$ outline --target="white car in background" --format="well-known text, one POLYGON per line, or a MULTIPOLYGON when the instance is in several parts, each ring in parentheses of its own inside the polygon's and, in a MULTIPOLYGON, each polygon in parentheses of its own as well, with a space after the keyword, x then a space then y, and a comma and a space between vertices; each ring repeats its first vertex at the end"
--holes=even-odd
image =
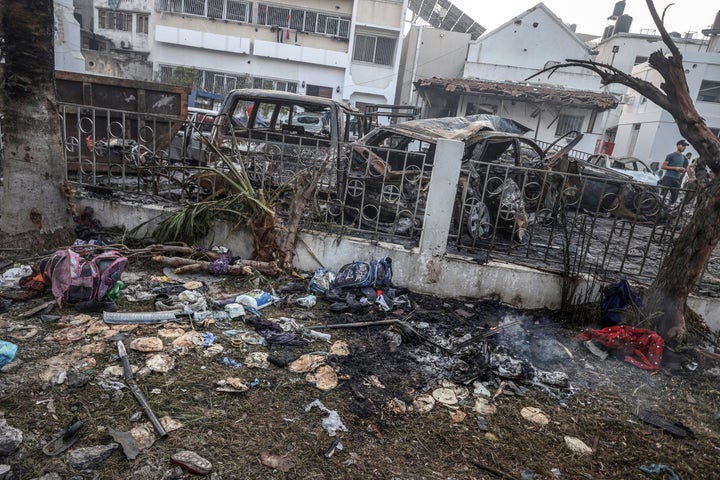
POLYGON ((586 161, 591 164, 611 169, 632 177, 634 181, 650 185, 656 186, 660 178, 657 174, 653 172, 649 165, 642 160, 634 157, 612 157, 605 154, 596 154, 589 157, 586 161))
POLYGON ((216 111, 189 107, 186 122, 173 139, 170 148, 170 160, 182 162, 192 165, 204 165, 206 162, 206 143, 202 141, 200 137, 205 137, 210 143, 212 128, 219 113, 216 111))

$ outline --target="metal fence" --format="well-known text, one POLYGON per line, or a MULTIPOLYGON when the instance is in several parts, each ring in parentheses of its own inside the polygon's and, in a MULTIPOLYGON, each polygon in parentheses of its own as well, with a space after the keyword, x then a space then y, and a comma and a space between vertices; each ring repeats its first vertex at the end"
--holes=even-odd
MULTIPOLYGON (((293 195, 315 176, 321 183, 302 220, 303 228, 363 237, 371 241, 388 241, 409 248, 417 246, 422 236, 427 194, 433 169, 430 152, 409 152, 405 150, 372 149, 381 162, 369 161, 369 152, 361 146, 342 142, 333 148, 327 140, 310 138, 290 132, 277 132, 272 138, 260 131, 209 150, 213 125, 200 117, 182 119, 61 105, 69 179, 96 192, 123 191, 152 196, 148 201, 179 203, 199 200, 221 193, 224 164, 218 161, 221 151, 256 187, 277 195, 278 216, 287 216, 293 195)), ((495 260, 511 262, 573 276, 588 272, 610 282, 624 277, 643 283, 650 283, 678 233, 693 211, 692 193, 680 189, 678 203, 669 206, 669 190, 579 172, 569 173, 502 163, 467 161, 462 163, 447 240, 447 252, 471 257, 481 262, 495 260)), ((710 276, 717 277, 720 263, 713 261, 709 264, 710 276)))

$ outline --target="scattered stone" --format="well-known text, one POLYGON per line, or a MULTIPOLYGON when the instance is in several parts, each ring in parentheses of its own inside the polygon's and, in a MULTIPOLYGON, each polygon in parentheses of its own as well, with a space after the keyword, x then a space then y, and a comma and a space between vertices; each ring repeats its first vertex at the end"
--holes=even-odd
MULTIPOLYGON (((113 365, 107 367, 103 370, 102 377, 124 377, 124 370, 122 365, 113 365)), ((131 364, 131 369, 134 375, 138 371, 138 367, 131 364)))
POLYGON ((161 339, 157 337, 141 337, 132 340, 129 346, 129 348, 136 351, 148 353, 153 352, 160 352, 163 348, 163 344, 161 339))
POLYGON ((412 410, 419 413, 426 413, 431 411, 435 404, 435 400, 433 396, 429 394, 419 394, 413 401, 412 410))
POLYGON ((15 451, 21 445, 23 438, 23 434, 21 430, 8 425, 6 420, 0 418, 0 457, 9 455, 15 451))
POLYGON ((116 431, 110 427, 108 427, 108 432, 113 439, 120 444, 127 459, 134 460, 140 454, 140 450, 135 440, 130 432, 116 431))
POLYGON ((172 343, 174 347, 184 347, 189 348, 195 346, 201 346, 203 343, 203 335, 199 332, 192 330, 183 334, 175 339, 172 343))
POLYGON ((108 458, 113 452, 119 448, 119 444, 113 442, 106 445, 100 445, 75 449, 69 452, 66 457, 66 460, 69 465, 77 470, 84 470, 94 468, 108 458))
POLYGON ((438 402, 447 405, 457 405, 458 401, 457 397, 453 389, 444 387, 436 389, 432 392, 433 398, 438 402))
POLYGON ((23 361, 19 359, 15 359, 14 361, 7 364, 0 368, 0 372, 5 373, 11 373, 15 371, 24 363, 23 361))
POLYGON ((529 421, 538 425, 543 426, 549 424, 549 419, 539 408, 533 407, 525 407, 520 412, 522 417, 529 421))
POLYGON ((67 372, 67 386, 71 388, 79 388, 83 387, 90 381, 90 377, 84 373, 76 370, 72 369, 67 372))
POLYGON ((262 464, 269 467, 286 473, 295 466, 294 462, 285 455, 275 455, 270 453, 266 451, 262 451, 260 455, 260 460, 262 464))
POLYGON ((171 458, 172 463, 177 465, 186 470, 192 473, 200 475, 206 475, 210 473, 212 469, 212 463, 191 450, 184 450, 174 454, 171 458))
POLYGON ((481 416, 476 417, 476 422, 480 431, 485 432, 489 431, 488 430, 487 422, 485 418, 481 416))
POLYGON ((407 413, 407 407, 405 403, 401 399, 393 398, 387 402, 384 410, 390 413, 398 415, 407 413))
POLYGON ((155 443, 156 437, 155 432, 151 424, 149 423, 142 424, 132 428, 130 432, 132 436, 135 440, 139 449, 142 451, 150 447, 155 443))
POLYGON ((495 405, 491 403, 490 399, 484 397, 480 397, 475 399, 474 411, 481 415, 490 415, 496 413, 497 409, 495 405))
POLYGON ((331 355, 342 356, 349 356, 349 348, 347 344, 344 340, 337 340, 331 345, 329 352, 331 355))
POLYGON ((222 392, 237 393, 241 393, 250 389, 240 378, 234 377, 229 377, 221 380, 216 383, 216 390, 222 392))
POLYGON ((11 473, 11 467, 8 465, 4 464, 0 464, 0 480, 3 480, 8 479, 11 473))
POLYGON ((204 349, 203 350, 203 356, 208 358, 216 356, 224 352, 224 347, 220 344, 213 344, 204 349))
POLYGON ((478 396, 491 397, 492 395, 490 391, 481 383, 481 382, 477 381, 473 384, 474 391, 473 389, 473 394, 474 396, 478 396))
POLYGON ((55 332, 47 336, 45 340, 51 342, 56 342, 65 345, 78 341, 86 336, 86 330, 82 325, 77 327, 73 327, 65 328, 61 330, 55 332))
POLYGON ((146 361, 146 366, 150 371, 160 373, 167 373, 175 367, 174 358, 167 354, 160 353, 152 356, 146 361))
POLYGON ((177 420, 169 416, 164 416, 160 418, 159 417, 159 421, 167 433, 183 428, 184 424, 177 420))
POLYGON ((333 390, 338 385, 338 378, 336 373, 332 367, 327 365, 323 365, 319 367, 312 373, 307 374, 306 379, 309 382, 314 384, 319 389, 323 391, 333 390))
POLYGON ((307 373, 316 370, 319 366, 323 364, 325 360, 325 356, 318 354, 304 354, 296 360, 289 364, 289 371, 296 373, 307 373))
POLYGON ((15 329, 8 334, 7 334, 10 338, 14 340, 21 341, 27 340, 33 337, 38 334, 38 329, 34 327, 26 326, 15 328, 15 329))
POLYGON ((184 334, 185 334, 185 330, 181 328, 177 327, 166 327, 161 329, 157 331, 158 336, 165 339, 174 339, 178 338, 184 334))
POLYGON ((583 454, 588 454, 592 453, 592 448, 590 447, 581 440, 575 437, 565 436, 564 439, 566 446, 572 451, 576 453, 583 454))
POLYGON ((450 413, 451 421, 454 424, 458 424, 462 422, 466 418, 466 414, 461 410, 455 410, 450 413))

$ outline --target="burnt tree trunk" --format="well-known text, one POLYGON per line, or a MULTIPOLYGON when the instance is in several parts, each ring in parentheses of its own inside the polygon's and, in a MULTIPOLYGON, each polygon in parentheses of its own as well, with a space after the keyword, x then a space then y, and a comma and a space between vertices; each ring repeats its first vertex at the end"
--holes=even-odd
POLYGON ((70 223, 67 199, 68 194, 59 116, 56 101, 54 78, 54 20, 52 0, 3 0, 0 4, 0 33, 5 61, 3 76, 2 103, 4 142, 4 155, 2 161, 3 186, 0 201, 0 235, 6 243, 17 243, 32 250, 41 250, 56 242, 63 243, 67 238, 67 227, 70 223))

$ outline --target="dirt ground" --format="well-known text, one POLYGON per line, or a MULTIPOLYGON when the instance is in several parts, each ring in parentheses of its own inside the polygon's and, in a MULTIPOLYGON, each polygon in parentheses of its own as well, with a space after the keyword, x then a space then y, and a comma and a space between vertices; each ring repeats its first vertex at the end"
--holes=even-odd
MULTIPOLYGON (((17 344, 19 365, 0 375, 0 417, 24 434, 19 448, 0 462, 11 467, 10 479, 34 479, 55 471, 63 479, 177 479, 197 477, 171 464, 170 457, 179 450, 192 450, 212 463, 211 477, 217 479, 585 479, 672 478, 667 474, 645 475, 641 465, 664 464, 682 479, 720 479, 720 361, 708 335, 695 328, 688 347, 667 355, 658 373, 645 372, 612 355, 603 361, 573 339, 584 328, 596 327, 593 307, 564 318, 550 311, 522 311, 487 301, 425 297, 398 290, 409 300, 388 313, 375 306, 334 314, 322 298, 310 310, 287 302, 261 310, 265 319, 291 318, 305 326, 398 319, 404 323, 319 330, 331 334, 331 342, 346 341, 348 354, 328 353, 332 343, 317 340, 302 346, 264 346, 239 340, 238 330, 254 331, 243 320, 203 325, 188 322, 110 328, 99 313, 82 314, 70 306, 50 313, 61 319, 19 315, 52 298, 49 294, 13 304, 0 321, 0 338, 17 344), (142 367, 151 355, 128 348, 133 338, 162 337, 164 353, 175 362, 168 373, 138 371, 134 377, 157 417, 170 417, 181 426, 142 450, 135 460, 128 460, 120 448, 91 470, 79 471, 68 465, 68 451, 113 442, 107 430, 130 431, 148 421, 129 389, 112 389, 124 379, 105 370, 111 366, 120 367, 116 342, 123 339, 131 364, 142 367), (321 391, 304 373, 292 373, 286 364, 307 353, 318 353, 339 379, 336 387, 321 391), (45 456, 41 447, 76 418, 85 423, 75 444, 63 455, 45 456), (174 327, 213 333, 224 350, 212 356, 210 346, 173 346, 174 327), (502 374, 487 362, 490 356, 515 359, 523 366, 519 375, 502 374), (457 402, 449 406, 439 401, 425 413, 417 398, 452 393, 457 402), (217 391, 218 381, 237 376, 249 389, 241 393, 217 391), (664 429, 644 422, 638 415, 643 409, 676 426, 664 429), (540 382, 537 371, 566 373, 569 384, 540 382), (246 358, 252 352, 269 353, 267 368, 248 367, 246 358), (344 427, 331 436, 326 424, 335 411, 344 427), (581 453, 569 449, 567 437, 581 440, 588 451, 581 453), (529 406, 539 409, 532 422, 523 416, 529 406), (681 439, 666 432, 679 429, 687 435, 681 439), (236 369, 223 358, 244 364, 236 369), (64 368, 69 379, 59 383, 64 368), (317 399, 325 409, 310 406, 317 399), (699 353, 697 347, 711 351, 710 355, 699 353)), ((209 283, 206 298, 217 299, 258 287, 277 290, 299 278, 273 280, 226 277, 209 283)), ((144 287, 164 270, 143 260, 133 260, 123 276, 127 290, 134 285, 144 287)), ((153 311, 153 301, 132 302, 121 296, 118 311, 153 311)))

